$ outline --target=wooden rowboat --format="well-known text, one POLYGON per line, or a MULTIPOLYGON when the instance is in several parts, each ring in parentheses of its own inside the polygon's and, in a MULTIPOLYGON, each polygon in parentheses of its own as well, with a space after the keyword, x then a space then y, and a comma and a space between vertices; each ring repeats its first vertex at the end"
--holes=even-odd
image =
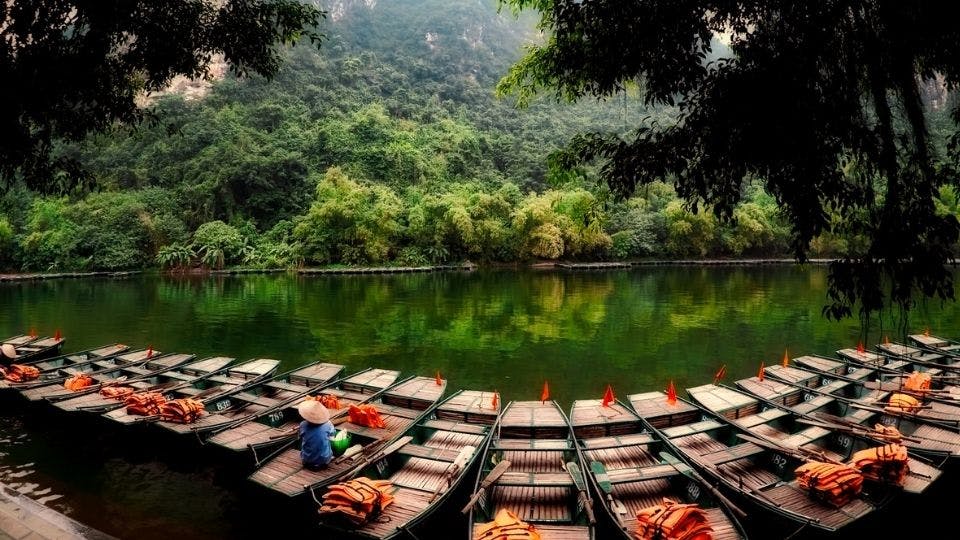
MULTIPOLYGON (((499 407, 491 404, 494 392, 463 390, 446 399, 421 420, 406 430, 401 438, 390 446, 396 450, 389 453, 382 452, 367 457, 355 467, 350 476, 360 476, 378 480, 389 480, 393 486, 393 502, 375 519, 360 527, 345 527, 341 524, 327 520, 322 524, 336 533, 335 538, 343 535, 380 540, 391 539, 407 534, 437 509, 441 507, 468 475, 485 451, 500 411, 499 407)), ((316 492, 314 498, 318 505, 320 493, 316 492)))
POLYGON ((85 374, 92 377, 98 374, 114 371, 120 367, 139 365, 160 358, 164 353, 147 349, 141 349, 133 351, 128 351, 121 354, 91 360, 66 366, 56 371, 56 376, 26 387, 21 391, 22 395, 30 401, 35 401, 43 399, 49 395, 62 395, 66 390, 62 383, 74 375, 85 374))
POLYGON ((908 338, 913 343, 930 351, 945 355, 956 356, 960 355, 960 342, 923 333, 924 334, 917 334, 909 335, 908 338))
POLYGON ((177 433, 193 432, 199 436, 209 433, 216 429, 247 420, 266 410, 273 409, 296 398, 301 397, 311 390, 339 377, 344 369, 343 365, 317 362, 246 385, 219 395, 217 399, 205 401, 205 414, 195 422, 188 424, 178 424, 167 422, 160 422, 161 426, 177 433))
POLYGON ((63 388, 56 392, 48 393, 42 397, 65 411, 77 410, 72 406, 62 407, 58 404, 62 401, 71 401, 77 397, 91 395, 98 395, 102 387, 123 383, 129 378, 146 377, 186 363, 194 359, 194 354, 163 354, 150 356, 147 361, 133 365, 119 365, 107 370, 99 370, 89 375, 94 383, 80 390, 71 390, 63 388))
POLYGON ((877 350, 882 354, 888 357, 898 359, 904 359, 919 362, 934 367, 938 367, 945 370, 953 372, 960 370, 960 357, 931 351, 925 348, 919 348, 896 342, 885 342, 877 345, 877 350))
MULTIPOLYGON (((128 388, 134 392, 157 391, 169 391, 175 387, 187 385, 200 378, 222 369, 232 363, 236 359, 229 357, 211 357, 185 364, 181 364, 166 370, 143 373, 143 369, 136 367, 128 368, 131 377, 124 381, 115 383, 115 386, 128 388)), ((116 398, 103 395, 98 391, 55 402, 56 407, 70 411, 78 411, 99 414, 124 406, 125 397, 116 398)))
POLYGON ((687 465, 668 452, 668 446, 656 434, 647 429, 641 418, 626 405, 615 401, 604 407, 601 400, 578 400, 572 404, 570 419, 576 441, 587 465, 586 470, 596 495, 624 539, 633 540, 637 525, 636 515, 639 510, 661 503, 665 497, 679 503, 696 503, 702 508, 708 518, 714 540, 733 540, 747 538, 734 514, 711 491, 711 486, 707 484, 687 465))
MULTIPOLYGON (((280 360, 257 358, 228 368, 224 375, 212 377, 206 380, 215 383, 202 392, 195 392, 192 386, 180 387, 171 392, 174 399, 185 398, 192 398, 203 404, 205 412, 198 422, 212 410, 225 411, 230 407, 232 402, 230 396, 258 385, 272 376, 279 367, 280 360)), ((154 420, 157 426, 179 434, 186 434, 191 433, 196 423, 185 424, 167 420, 157 416, 154 420)))
POLYGON ((13 345, 14 347, 18 347, 39 339, 39 336, 33 335, 15 335, 2 340, 0 343, 13 345))
POLYGON ((13 345, 18 355, 14 363, 23 364, 36 360, 44 359, 59 354, 65 339, 61 337, 43 337, 24 340, 19 336, 12 338, 14 342, 6 341, 2 343, 13 345))
POLYGON ((522 520, 534 526, 543 539, 588 540, 596 537, 592 503, 586 481, 583 475, 584 465, 573 438, 568 418, 554 401, 513 401, 504 409, 481 465, 476 491, 479 495, 470 511, 470 539, 475 538, 483 525, 493 520, 500 510, 510 510, 522 520), (484 481, 504 462, 509 462, 509 466, 488 484, 484 481))
MULTIPOLYGON (((301 421, 296 405, 307 395, 302 395, 274 408, 262 411, 252 418, 223 427, 216 431, 206 441, 235 452, 244 451, 250 449, 253 453, 254 461, 259 463, 257 452, 263 454, 298 437, 297 429, 301 421)), ((328 394, 337 398, 341 405, 341 417, 350 405, 358 404, 376 396, 394 384, 399 375, 399 371, 369 368, 343 379, 335 380, 315 390, 318 393, 328 394)), ((331 411, 332 418, 336 418, 337 412, 331 411)))
MULTIPOLYGON (((816 501, 798 485, 793 472, 803 461, 794 456, 792 452, 780 451, 741 439, 738 435, 741 431, 734 426, 704 412, 691 402, 678 398, 671 404, 663 392, 649 392, 629 396, 632 407, 647 423, 649 427, 669 444, 673 452, 681 455, 712 481, 719 483, 727 490, 770 512, 798 523, 800 527, 811 527, 828 531, 835 531, 851 525, 874 511, 877 505, 858 497, 839 509, 816 501)), ((759 412, 759 404, 755 402, 743 412, 759 412)))
MULTIPOLYGON (((805 370, 839 378, 861 381, 867 389, 909 393, 916 396, 916 393, 904 388, 905 380, 913 371, 906 371, 914 367, 909 362, 894 360, 878 367, 815 355, 806 355, 793 359, 794 364, 805 370)), ((950 375, 939 375, 931 374, 931 391, 924 393, 923 399, 950 404, 960 403, 960 388, 951 383, 956 379, 950 375)))
MULTIPOLYGON (((411 425, 419 421, 441 397, 446 386, 446 380, 441 380, 439 386, 433 377, 414 377, 388 390, 372 401, 386 425, 383 429, 359 425, 348 420, 339 424, 338 429, 347 430, 351 435, 353 445, 359 444, 363 447, 358 459, 378 451, 398 438, 411 425)), ((315 471, 304 468, 300 457, 299 436, 275 451, 258 464, 258 469, 249 476, 250 480, 284 496, 295 497, 311 490, 315 491, 337 481, 353 468, 357 462, 347 459, 335 459, 324 469, 315 471)))
MULTIPOLYGON (((848 429, 855 429, 867 436, 875 437, 875 426, 879 424, 895 428, 907 438, 900 442, 913 453, 941 460, 947 458, 960 458, 960 435, 955 427, 945 426, 913 414, 907 414, 882 407, 882 402, 887 400, 890 391, 874 390, 872 394, 863 394, 857 389, 864 387, 856 377, 870 368, 861 368, 844 376, 831 372, 820 372, 792 367, 772 366, 765 369, 769 377, 761 385, 755 378, 737 382, 738 386, 759 397, 782 405, 795 412, 822 422, 835 424, 839 422, 848 429)), ((794 360, 799 366, 804 364, 805 356, 794 360)))
MULTIPOLYGON (((814 460, 848 463, 854 453, 861 450, 878 447, 894 441, 882 438, 879 433, 874 437, 866 430, 854 430, 842 425, 821 421, 808 421, 818 418, 815 414, 801 414, 779 402, 784 401, 798 406, 806 396, 823 397, 818 400, 808 398, 808 406, 816 407, 815 412, 835 404, 842 406, 846 404, 827 396, 819 396, 790 385, 767 379, 761 381, 756 377, 737 381, 737 385, 752 392, 747 393, 723 386, 706 385, 688 390, 692 400, 706 410, 753 436, 762 438, 782 447, 796 450, 814 460), (773 400, 764 399, 760 394, 775 395, 773 400), (756 404, 761 409, 754 413, 744 412, 753 409, 756 404)), ((911 455, 909 459, 910 473, 906 479, 901 491, 917 494, 922 493, 942 474, 938 468, 911 455)), ((870 502, 880 507, 901 490, 899 486, 878 485, 870 490, 870 502)))
POLYGON ((837 355, 842 359, 854 364, 879 369, 900 371, 906 373, 913 371, 920 371, 938 377, 943 376, 949 372, 950 377, 960 377, 960 373, 956 373, 960 365, 948 366, 931 359, 922 357, 898 356, 885 353, 846 348, 836 351, 837 355))
MULTIPOLYGON (((80 390, 72 390, 62 387, 58 391, 46 393, 43 398, 57 406, 60 401, 67 400, 86 395, 97 395, 102 387, 122 383, 132 377, 147 376, 165 371, 195 359, 193 354, 163 354, 152 356, 145 362, 134 365, 118 365, 111 369, 98 371, 89 375, 94 383, 80 390)), ((75 410, 71 407, 59 407, 64 410, 75 410)))
POLYGON ((33 380, 21 382, 17 382, 4 379, 0 381, 0 389, 7 388, 22 389, 47 384, 49 380, 61 377, 56 371, 65 367, 89 362, 123 353, 129 349, 127 345, 113 344, 96 348, 51 358, 39 359, 34 359, 27 362, 17 362, 15 363, 33 366, 40 371, 39 377, 33 380))

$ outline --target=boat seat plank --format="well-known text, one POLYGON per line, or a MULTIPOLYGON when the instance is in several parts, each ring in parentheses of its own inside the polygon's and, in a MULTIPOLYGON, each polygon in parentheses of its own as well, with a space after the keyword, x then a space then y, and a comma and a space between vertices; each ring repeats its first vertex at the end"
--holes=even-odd
POLYGON ((617 484, 666 478, 672 477, 680 474, 672 465, 667 464, 642 467, 636 467, 617 469, 607 469, 608 478, 612 484, 617 484))
POLYGON ((605 437, 587 439, 583 439, 582 442, 584 448, 592 450, 597 450, 609 448, 619 448, 627 446, 649 445, 656 441, 652 434, 644 433, 605 437))
POLYGON ((513 471, 507 470, 495 484, 502 487, 513 486, 526 486, 537 487, 541 486, 560 487, 575 487, 570 475, 566 472, 531 472, 513 471))
POLYGON ((402 455, 436 461, 449 463, 453 463, 456 459, 459 453, 458 451, 440 448, 430 447, 412 443, 408 443, 402 447, 397 452, 398 455, 402 455))
POLYGON ((677 426, 663 429, 662 432, 666 437, 672 439, 676 437, 683 437, 694 434, 711 431, 723 426, 717 421, 712 419, 709 419, 685 425, 677 426))
POLYGON ((566 439, 543 439, 539 440, 533 439, 500 439, 493 444, 492 449, 497 450, 515 450, 538 451, 550 451, 572 449, 570 441, 566 439))
POLYGON ((490 427, 463 422, 458 422, 446 420, 429 420, 422 423, 424 426, 433 429, 448 431, 452 431, 460 433, 481 434, 485 434, 490 427))
POLYGON ((711 465, 716 466, 764 453, 765 449, 753 443, 747 442, 725 448, 724 449, 700 455, 700 460, 711 465))

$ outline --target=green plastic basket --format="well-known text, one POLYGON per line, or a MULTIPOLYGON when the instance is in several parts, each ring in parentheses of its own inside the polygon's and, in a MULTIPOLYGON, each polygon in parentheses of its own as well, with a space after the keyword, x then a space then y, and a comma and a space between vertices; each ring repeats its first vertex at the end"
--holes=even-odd
POLYGON ((350 433, 344 430, 340 430, 331 441, 331 445, 334 455, 338 456, 342 455, 351 444, 351 437, 350 433))

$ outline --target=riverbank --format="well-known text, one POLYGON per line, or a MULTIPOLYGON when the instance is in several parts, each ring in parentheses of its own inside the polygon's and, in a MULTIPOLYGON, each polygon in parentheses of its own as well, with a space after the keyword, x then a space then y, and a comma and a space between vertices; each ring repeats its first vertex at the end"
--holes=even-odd
MULTIPOLYGON (((574 262, 556 261, 521 264, 499 264, 479 265, 472 263, 419 266, 339 267, 284 269, 230 268, 215 270, 192 270, 184 272, 174 272, 175 275, 228 275, 293 273, 303 275, 383 274, 444 272, 453 271, 469 271, 488 268, 498 269, 575 270, 609 270, 656 266, 666 267, 675 266, 760 266, 797 264, 795 259, 719 259, 691 260, 649 260, 606 262, 574 262)), ((91 272, 24 273, 0 274, 0 282, 31 281, 100 277, 123 278, 142 273, 142 271, 99 271, 91 272)), ((830 263, 833 259, 807 259, 806 265, 825 265, 830 263)))
POLYGON ((44 540, 117 540, 111 536, 76 521, 71 518, 21 494, 9 486, 0 483, 0 538, 44 540))

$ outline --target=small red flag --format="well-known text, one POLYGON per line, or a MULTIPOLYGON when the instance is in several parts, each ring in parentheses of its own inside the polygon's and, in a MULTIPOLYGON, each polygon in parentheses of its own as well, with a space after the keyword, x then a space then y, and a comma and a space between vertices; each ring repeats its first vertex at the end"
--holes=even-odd
POLYGON ((890 345, 890 341, 888 335, 885 335, 884 338, 884 344, 886 345, 890 345))
POLYGON ((611 403, 615 401, 615 397, 611 385, 608 384, 602 400, 602 407, 609 407, 611 403))
POLYGON ((496 391, 494 391, 493 396, 491 402, 491 406, 493 410, 497 410, 499 406, 499 393, 496 391))
POLYGON ((673 405, 677 403, 677 397, 676 392, 673 381, 670 380, 667 391, 667 404, 673 405))
POLYGON ((33 327, 31 327, 28 335, 33 338, 36 338, 38 334, 35 328, 33 327))
POLYGON ((721 366, 721 367, 716 373, 714 379, 713 384, 717 385, 716 384, 725 377, 726 372, 726 368, 725 364, 721 366))
POLYGON ((441 386, 442 385, 442 381, 439 369, 436 373, 435 378, 435 382, 437 386, 441 386))
POLYGON ((930 331, 929 327, 926 327, 924 330, 923 335, 926 337, 930 337, 930 331))
POLYGON ((857 346, 857 350, 858 354, 862 355, 865 354, 865 348, 862 341, 860 341, 857 346))
POLYGON ((761 362, 757 377, 760 381, 764 381, 765 379, 765 366, 763 362, 761 362))
POLYGON ((549 390, 548 383, 545 379, 544 383, 540 398, 542 403, 543 402, 547 401, 546 400, 550 399, 550 395, 549 390))
POLYGON ((786 348, 785 351, 782 361, 782 366, 784 367, 788 367, 789 363, 789 356, 788 351, 786 348))
POLYGON ((54 339, 58 341, 59 341, 62 339, 62 335, 60 329, 57 329, 55 332, 54 339))
POLYGON ((153 354, 153 350, 152 345, 149 345, 147 351, 147 358, 152 358, 153 354))

